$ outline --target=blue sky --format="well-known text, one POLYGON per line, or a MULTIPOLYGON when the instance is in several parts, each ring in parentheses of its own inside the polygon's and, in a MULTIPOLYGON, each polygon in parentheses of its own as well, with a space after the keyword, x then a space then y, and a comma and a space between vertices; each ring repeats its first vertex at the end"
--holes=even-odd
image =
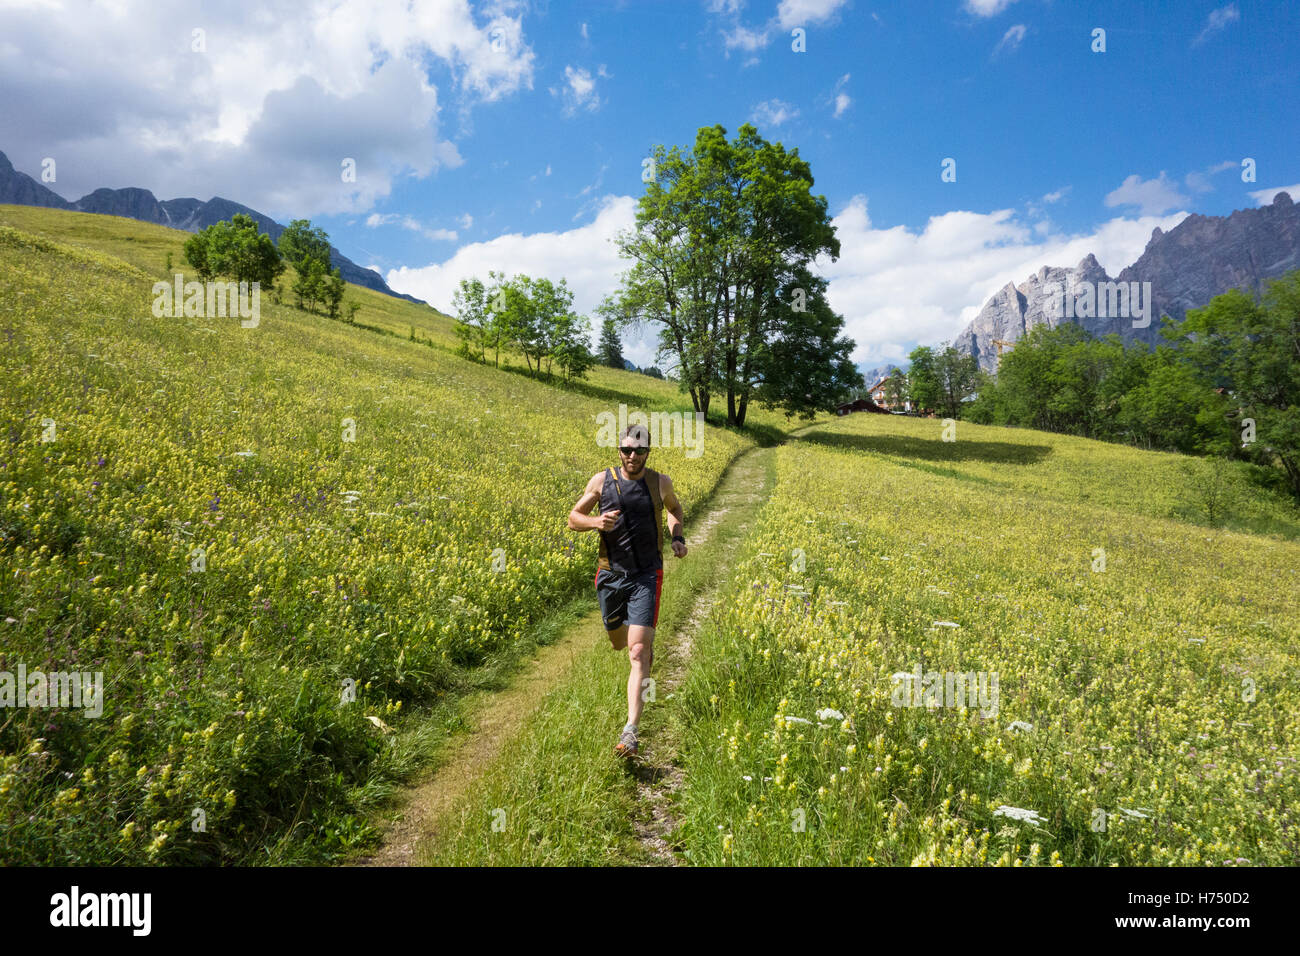
MULTIPOLYGON (((699 127, 721 123, 731 137, 746 120, 806 158, 841 236, 841 259, 819 263, 863 365, 901 360, 913 346, 952 339, 996 289, 1045 265, 1073 265, 1091 251, 1113 275, 1138 256, 1157 225, 1167 230, 1189 213, 1220 214, 1265 203, 1282 187, 1300 195, 1300 16, 1295 3, 951 0, 886 3, 838 0, 528 3, 177 3, 166 10, 132 0, 88 4, 0 0, 0 92, 16 107, 0 118, 0 146, 20 170, 38 175, 43 157, 58 158, 56 190, 71 200, 99 186, 145 186, 161 197, 226 195, 279 219, 312 218, 348 256, 446 311, 459 278, 495 269, 568 279, 583 313, 616 287, 623 263, 608 240, 632 222, 643 160, 654 144, 690 146, 699 127), (342 159, 356 159, 356 182, 342 182, 342 159), (956 182, 940 181, 943 159, 956 160, 956 182), (792 29, 804 29, 806 52, 792 51, 792 29), (1254 159, 1255 182, 1242 182, 1242 160, 1254 159), (1105 52, 1093 52, 1095 27, 1105 29, 1105 52)), ((628 356, 640 365, 652 361, 652 331, 628 335, 628 356)))

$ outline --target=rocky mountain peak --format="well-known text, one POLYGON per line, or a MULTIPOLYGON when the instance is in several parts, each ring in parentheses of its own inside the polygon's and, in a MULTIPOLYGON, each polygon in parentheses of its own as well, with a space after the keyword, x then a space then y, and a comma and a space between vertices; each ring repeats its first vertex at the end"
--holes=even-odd
POLYGON ((1280 191, 1269 206, 1234 211, 1230 216, 1190 215, 1167 233, 1156 227, 1141 257, 1112 280, 1092 253, 1084 257, 1075 269, 1042 266, 1018 286, 1006 285, 992 295, 972 323, 954 340, 954 346, 976 357, 982 370, 994 373, 998 361, 994 340, 1014 342, 1039 323, 1054 328, 1063 321, 1075 322, 1094 335, 1118 334, 1125 341, 1141 341, 1150 346, 1164 341, 1159 335, 1162 314, 1180 322, 1188 309, 1198 308, 1232 287, 1260 293, 1268 280, 1300 267, 1300 212, 1286 192, 1280 191), (1084 290, 1093 303, 1075 315, 1062 315, 1060 289, 1084 290))

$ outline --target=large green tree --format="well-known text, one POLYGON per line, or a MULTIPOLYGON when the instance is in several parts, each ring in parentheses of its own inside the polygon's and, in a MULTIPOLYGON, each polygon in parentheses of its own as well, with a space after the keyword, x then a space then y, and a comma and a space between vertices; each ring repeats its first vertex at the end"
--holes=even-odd
POLYGON ((819 356, 836 370, 825 386, 840 389, 862 384, 859 373, 841 370, 838 331, 843 322, 830 311, 809 277, 808 266, 821 254, 836 259, 840 250, 823 196, 813 196, 811 168, 797 153, 762 139, 754 126, 745 123, 731 143, 720 125, 699 129, 691 154, 657 145, 652 154, 653 176, 638 206, 635 229, 618 237, 620 254, 633 261, 618 292, 602 303, 601 313, 622 323, 647 321, 660 324, 660 353, 675 356, 679 377, 696 410, 707 414, 713 394, 726 394, 728 424, 743 425, 750 402, 762 394, 791 413, 806 414, 810 405, 830 411, 842 395, 796 387, 800 377, 819 356))
POLYGON ((976 358, 949 345, 935 357, 934 370, 938 386, 938 403, 935 410, 942 412, 945 417, 956 419, 960 416, 964 401, 975 390, 978 380, 978 367, 976 358))
POLYGON ((942 398, 942 389, 937 370, 937 358, 933 349, 928 346, 918 346, 909 355, 908 396, 916 412, 932 411, 940 406, 942 398))
POLYGON ((1282 469, 1290 493, 1300 500, 1300 270, 1272 282, 1260 300, 1235 289, 1216 297, 1202 309, 1190 310, 1177 328, 1162 328, 1162 335, 1179 345, 1181 355, 1204 383, 1223 387, 1232 397, 1226 413, 1232 417, 1241 446, 1233 452, 1264 466, 1282 469), (1245 418, 1255 423, 1252 442, 1245 418))
POLYGON ((804 293, 804 308, 797 310, 772 333, 772 337, 752 347, 752 361, 757 380, 755 395, 765 408, 784 408, 787 418, 797 415, 811 420, 817 411, 832 411, 838 398, 862 383, 862 377, 849 357, 854 345, 851 340, 838 336, 842 322, 825 301, 826 280, 798 268, 786 287, 773 289, 775 308, 792 298, 792 290, 799 289, 804 293))

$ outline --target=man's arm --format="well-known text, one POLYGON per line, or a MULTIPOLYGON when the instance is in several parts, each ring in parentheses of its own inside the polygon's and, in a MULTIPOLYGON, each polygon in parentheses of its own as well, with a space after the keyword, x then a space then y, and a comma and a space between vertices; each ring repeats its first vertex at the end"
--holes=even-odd
POLYGON ((616 510, 592 517, 588 514, 599 502, 604 479, 604 471, 593 476, 589 481, 582 495, 569 514, 567 525, 570 530, 579 531, 597 530, 607 532, 613 529, 620 512, 616 510))
MULTIPOLYGON (((668 512, 668 524, 671 537, 683 536, 684 516, 682 507, 676 495, 671 479, 665 474, 660 473, 660 485, 661 499, 665 508, 668 512)), ((675 554, 679 545, 675 543, 674 552, 675 554)))

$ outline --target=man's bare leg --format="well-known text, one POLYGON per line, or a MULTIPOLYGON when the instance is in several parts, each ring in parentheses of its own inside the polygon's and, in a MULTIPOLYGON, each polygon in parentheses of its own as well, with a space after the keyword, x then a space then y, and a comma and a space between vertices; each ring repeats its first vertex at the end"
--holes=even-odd
POLYGON ((618 650, 627 647, 628 631, 629 626, 625 623, 615 630, 607 630, 607 635, 611 641, 612 649, 618 650))
POLYGON ((642 682, 649 675, 653 658, 653 649, 654 627, 636 625, 628 628, 627 643, 631 667, 627 686, 628 698, 629 724, 638 726, 643 704, 642 697, 642 682))

